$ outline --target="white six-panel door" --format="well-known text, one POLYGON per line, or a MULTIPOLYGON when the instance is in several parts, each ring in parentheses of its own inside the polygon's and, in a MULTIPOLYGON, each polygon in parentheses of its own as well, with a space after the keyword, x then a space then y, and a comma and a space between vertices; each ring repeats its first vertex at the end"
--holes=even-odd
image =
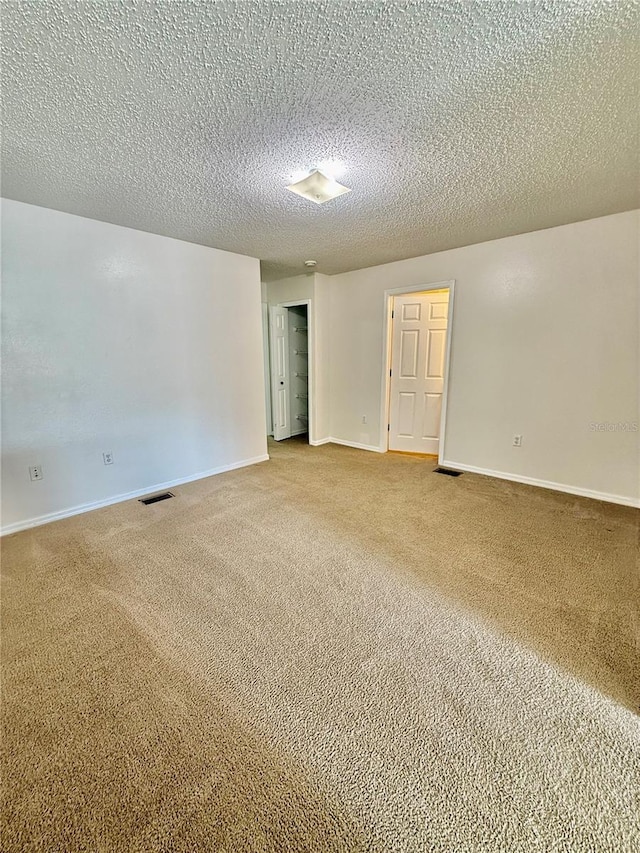
POLYGON ((392 350, 389 417, 389 449, 438 455, 446 349, 449 291, 443 290, 398 296, 394 298, 392 329, 392 350))
POLYGON ((289 400, 290 389, 289 383, 288 310, 278 306, 270 307, 271 332, 270 340, 271 375, 272 379, 272 406, 274 439, 280 440, 291 437, 290 409, 289 400))

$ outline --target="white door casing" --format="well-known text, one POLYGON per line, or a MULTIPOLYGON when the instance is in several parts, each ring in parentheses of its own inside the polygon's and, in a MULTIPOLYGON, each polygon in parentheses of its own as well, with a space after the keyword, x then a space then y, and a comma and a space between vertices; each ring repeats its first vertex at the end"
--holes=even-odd
POLYGON ((264 368, 265 398, 266 419, 267 427, 267 435, 273 435, 273 422, 271 402, 271 380, 270 361, 269 342, 270 338, 269 329, 269 311, 267 303, 262 303, 263 347, 264 368))
POLYGON ((279 440, 289 438, 291 434, 290 409, 288 326, 288 309, 278 306, 271 306, 270 311, 270 352, 272 387, 272 403, 273 431, 274 439, 279 440))
POLYGON ((446 354, 449 290, 432 291, 395 296, 392 326, 389 420, 389 449, 438 455, 446 354))

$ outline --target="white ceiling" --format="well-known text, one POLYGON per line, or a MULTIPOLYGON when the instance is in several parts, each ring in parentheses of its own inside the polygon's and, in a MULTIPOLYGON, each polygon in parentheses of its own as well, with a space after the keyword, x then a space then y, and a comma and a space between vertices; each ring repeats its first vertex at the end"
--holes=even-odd
POLYGON ((537 2, 456 2, 452 0, 332 0, 132 2, 113 0, 71 3, 46 1, 2 3, 4 86, 3 196, 262 258, 266 279, 304 271, 303 260, 315 257, 319 272, 333 273, 639 207, 638 37, 640 4, 594 0, 541 0, 537 2), (293 172, 334 157, 346 164, 341 180, 353 191, 320 207, 286 190, 293 172))

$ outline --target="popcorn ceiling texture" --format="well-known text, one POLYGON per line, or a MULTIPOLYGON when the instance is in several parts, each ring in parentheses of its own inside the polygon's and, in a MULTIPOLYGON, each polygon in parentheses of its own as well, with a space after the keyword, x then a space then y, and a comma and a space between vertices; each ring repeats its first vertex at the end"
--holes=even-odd
POLYGON ((316 258, 319 272, 334 273, 638 207, 638 3, 573 0, 542 0, 532 3, 364 0, 257 2, 122 2, 60 3, 3 3, 4 122, 3 194, 11 198, 261 258, 267 279, 302 270, 305 257, 316 258), (285 190, 292 172, 332 157, 345 161, 343 180, 353 191, 321 208, 285 190))

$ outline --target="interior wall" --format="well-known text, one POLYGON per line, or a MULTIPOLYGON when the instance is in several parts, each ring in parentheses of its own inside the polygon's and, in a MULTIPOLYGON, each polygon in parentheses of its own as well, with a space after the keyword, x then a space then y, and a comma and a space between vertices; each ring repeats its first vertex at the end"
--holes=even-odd
POLYGON ((275 305, 284 302, 312 299, 314 295, 314 273, 309 273, 296 276, 268 282, 266 284, 266 288, 267 300, 269 305, 275 305))
POLYGON ((314 277, 314 316, 315 320, 314 339, 315 356, 314 360, 315 420, 314 439, 316 443, 322 443, 328 440, 331 435, 331 339, 331 276, 316 273, 314 277))
POLYGON ((2 525, 5 532, 57 514, 110 501, 124 495, 152 490, 159 485, 190 479, 266 458, 260 273, 258 260, 4 199, 2 206, 3 335, 2 434, 2 525), (41 464, 44 479, 31 483, 27 468, 41 464), (113 453, 113 465, 103 464, 103 451, 113 453))
POLYGON ((555 484, 573 491, 633 503, 639 503, 639 353, 638 349, 639 293, 638 242, 640 211, 633 211, 347 273, 330 277, 330 434, 337 439, 384 450, 387 442, 380 419, 382 398, 384 290, 455 279, 455 286, 445 461, 452 466, 474 468, 525 480, 555 484), (521 448, 511 445, 515 434, 524 435, 521 448))

